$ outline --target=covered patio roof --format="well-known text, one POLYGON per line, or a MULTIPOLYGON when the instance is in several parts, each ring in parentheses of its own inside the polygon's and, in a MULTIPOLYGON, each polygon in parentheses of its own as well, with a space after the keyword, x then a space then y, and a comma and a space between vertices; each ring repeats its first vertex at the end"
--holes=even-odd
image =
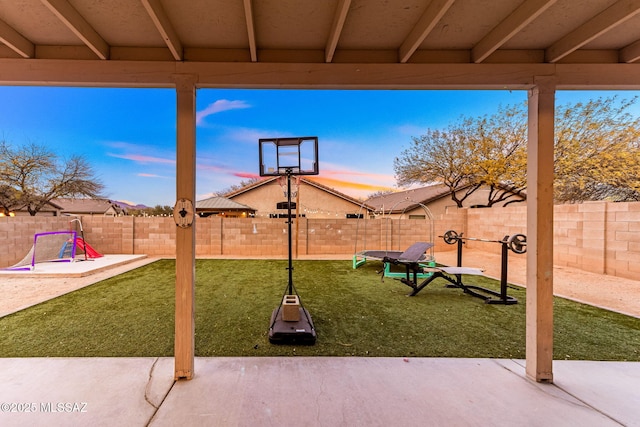
POLYGON ((640 56, 640 3, 636 0, 473 0, 408 0, 404 1, 330 0, 319 2, 295 0, 135 0, 22 0, 0 2, 0 84, 37 84, 173 86, 173 73, 197 73, 197 87, 258 87, 463 88, 527 89, 534 84, 532 75, 555 75, 557 89, 640 88, 635 77, 640 56))
POLYGON ((527 376, 540 382, 552 382, 553 326, 553 158, 555 92, 566 89, 640 89, 640 0, 408 0, 400 1, 332 0, 323 1, 289 0, 17 0, 0 2, 0 84, 126 87, 175 87, 177 100, 176 214, 176 284, 175 378, 192 378, 194 369, 194 328, 195 228, 192 221, 195 192, 195 101, 197 88, 471 89, 529 90, 528 192, 527 337, 527 376))

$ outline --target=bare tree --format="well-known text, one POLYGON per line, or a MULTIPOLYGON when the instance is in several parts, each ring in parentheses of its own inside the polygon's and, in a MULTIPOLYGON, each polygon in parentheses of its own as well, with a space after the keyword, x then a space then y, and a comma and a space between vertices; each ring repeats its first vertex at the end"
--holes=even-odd
POLYGON ((85 158, 81 156, 72 156, 65 160, 59 159, 57 155, 45 147, 34 144, 30 144, 14 148, 4 141, 0 141, 0 206, 6 215, 9 211, 26 208, 33 217, 48 203, 54 199, 64 197, 101 197, 104 186, 96 176, 93 169, 85 158))
POLYGON ((233 185, 219 191, 213 192, 217 196, 223 197, 241 189, 245 187, 256 183, 262 180, 262 178, 257 177, 255 178, 250 178, 246 180, 242 180, 239 184, 233 185))

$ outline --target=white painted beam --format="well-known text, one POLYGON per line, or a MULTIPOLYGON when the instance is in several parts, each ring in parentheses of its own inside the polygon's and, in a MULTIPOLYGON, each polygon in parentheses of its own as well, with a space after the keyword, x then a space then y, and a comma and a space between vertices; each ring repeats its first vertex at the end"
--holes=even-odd
POLYGON ((534 76, 556 76, 558 90, 640 90, 640 63, 628 64, 489 64, 382 64, 360 63, 347 64, 329 63, 286 63, 213 62, 139 61, 59 60, 0 59, 0 84, 6 85, 85 86, 120 87, 174 87, 171 76, 176 73, 186 73, 198 76, 198 87, 246 88, 339 89, 469 89, 528 90, 534 86, 534 76))
POLYGON ((538 382, 553 382, 553 224, 554 138, 555 84, 553 76, 536 78, 536 86, 529 91, 528 108, 527 198, 527 274, 526 287, 527 291, 526 306, 526 376, 538 382))
POLYGON ((506 18, 495 27, 481 40, 476 45, 472 50, 472 62, 479 63, 483 61, 496 50, 530 23, 558 0, 528 0, 523 3, 506 18))
POLYGON ((67 0, 41 0, 43 4, 49 8, 58 18, 62 22, 84 43, 101 59, 104 60, 109 58, 109 46, 95 30, 77 11, 67 0))
POLYGON ((399 62, 403 63, 407 62, 420 45, 437 24, 454 2, 456 0, 434 0, 429 3, 427 8, 417 23, 411 31, 398 50, 399 62))
POLYGON ((252 0, 243 0, 248 38, 251 62, 257 62, 257 47, 254 21, 253 14, 252 0))
POLYGON ((141 0, 142 3, 153 22, 173 56, 175 60, 179 61, 183 59, 183 47, 172 24, 159 0, 141 0))
POLYGON ((620 62, 628 63, 632 63, 640 60, 640 40, 622 49, 619 54, 619 58, 620 62))
MULTIPOLYGON (((175 296, 175 338, 174 349, 175 379, 192 379, 194 374, 195 348, 195 248, 196 222, 194 218, 193 224, 186 228, 176 226, 176 273, 175 296)), ((172 75, 176 85, 177 105, 176 178, 176 200, 183 199, 188 199, 195 205, 196 155, 196 76, 190 75, 172 75)))
POLYGON ((351 4, 351 0, 340 0, 337 7, 325 50, 325 62, 330 63, 333 59, 337 45, 339 39, 351 4))
POLYGON ((580 26, 562 38, 546 49, 545 56, 546 61, 551 63, 556 62, 603 34, 622 23, 640 13, 640 0, 620 0, 580 26))
POLYGON ((24 58, 33 58, 35 55, 35 48, 34 44, 24 37, 8 24, 1 20, 0 21, 0 41, 24 58))

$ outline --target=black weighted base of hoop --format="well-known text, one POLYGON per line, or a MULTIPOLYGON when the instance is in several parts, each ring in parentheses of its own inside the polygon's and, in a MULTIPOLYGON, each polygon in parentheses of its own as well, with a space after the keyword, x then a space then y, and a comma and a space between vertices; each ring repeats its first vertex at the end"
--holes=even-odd
POLYGON ((299 308, 299 321, 287 321, 283 320, 283 310, 278 306, 272 313, 269 331, 269 341, 273 344, 289 344, 312 345, 316 343, 316 334, 310 314, 303 306, 299 308))

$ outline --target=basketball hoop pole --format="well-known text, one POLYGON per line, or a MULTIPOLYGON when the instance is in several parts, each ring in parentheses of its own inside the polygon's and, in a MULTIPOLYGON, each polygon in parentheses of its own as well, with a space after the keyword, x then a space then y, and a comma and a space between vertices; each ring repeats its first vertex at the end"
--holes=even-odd
POLYGON ((288 295, 293 295, 293 274, 292 251, 292 220, 291 213, 292 215, 291 204, 291 181, 292 169, 287 167, 286 172, 287 184, 287 198, 288 220, 287 222, 288 226, 288 295))

